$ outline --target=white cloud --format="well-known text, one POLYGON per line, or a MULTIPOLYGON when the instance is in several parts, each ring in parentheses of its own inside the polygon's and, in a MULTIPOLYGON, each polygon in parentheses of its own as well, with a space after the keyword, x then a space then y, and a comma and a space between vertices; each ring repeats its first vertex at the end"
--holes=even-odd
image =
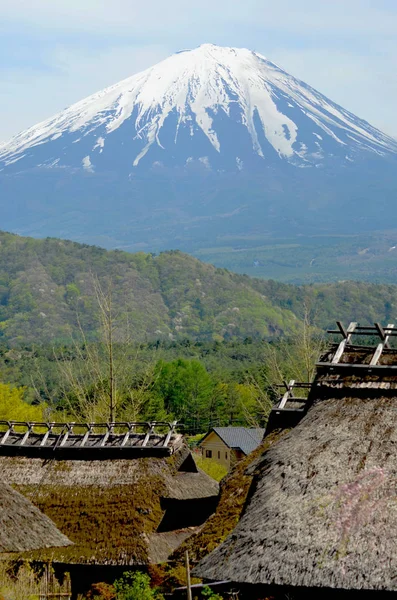
POLYGON ((316 0, 280 0, 276 3, 272 0, 216 0, 202 0, 198 3, 188 3, 184 0, 174 0, 167 2, 163 0, 152 0, 147 3, 135 0, 114 0, 110 2, 102 0, 41 0, 0 0, 0 20, 4 23, 15 21, 38 27, 52 26, 61 29, 109 32, 116 30, 140 36, 156 32, 161 34, 179 31, 181 26, 214 25, 214 29, 223 23, 244 23, 259 27, 291 31, 342 31, 396 35, 397 15, 390 1, 379 0, 376 4, 370 0, 332 0, 332 2, 323 2, 316 0))

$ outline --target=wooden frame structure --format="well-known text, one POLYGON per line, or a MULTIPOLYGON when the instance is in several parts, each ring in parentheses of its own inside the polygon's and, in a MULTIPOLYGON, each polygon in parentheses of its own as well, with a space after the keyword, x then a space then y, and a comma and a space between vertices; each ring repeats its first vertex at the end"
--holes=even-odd
POLYGON ((270 412, 265 434, 265 436, 275 429, 282 429, 295 427, 307 412, 308 406, 308 398, 293 395, 295 389, 304 389, 310 391, 312 383, 300 383, 293 380, 288 381, 276 386, 285 389, 284 393, 275 404, 270 412))
POLYGON ((294 389, 305 389, 310 390, 313 384, 309 383, 299 383, 294 380, 290 380, 289 382, 284 381, 284 383, 276 386, 277 387, 284 387, 286 391, 280 399, 272 409, 273 412, 274 410, 277 414, 281 414, 283 412, 304 412, 307 398, 294 396, 294 389), (291 403, 296 403, 303 405, 300 407, 293 407, 287 406, 291 403))
POLYGON ((328 330, 328 333, 334 335, 341 335, 343 339, 335 348, 332 357, 329 361, 321 361, 316 364, 317 367, 326 367, 332 370, 346 369, 363 370, 370 372, 375 369, 380 371, 391 370, 397 370, 397 365, 389 364, 379 364, 382 357, 390 349, 390 337, 397 337, 397 330, 394 324, 389 324, 384 328, 380 323, 376 323, 372 326, 361 326, 355 322, 350 323, 346 329, 340 321, 336 321, 338 330, 328 330), (343 361, 346 350, 373 352, 368 361, 367 357, 361 362, 357 361, 353 363, 348 361, 343 361), (375 346, 353 345, 352 340, 353 336, 380 337, 380 342, 375 346))
POLYGON ((64 423, 48 422, 0 421, 0 454, 21 454, 53 457, 57 454, 86 458, 89 453, 91 458, 97 456, 102 458, 104 454, 113 456, 114 454, 153 455, 165 455, 173 453, 175 444, 181 440, 182 436, 176 432, 177 422, 126 422, 104 423, 80 423, 70 422, 64 423))

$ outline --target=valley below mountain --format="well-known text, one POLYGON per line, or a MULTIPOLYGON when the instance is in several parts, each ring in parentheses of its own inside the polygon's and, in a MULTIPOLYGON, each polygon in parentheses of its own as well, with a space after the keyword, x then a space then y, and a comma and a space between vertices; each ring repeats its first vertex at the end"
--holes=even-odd
POLYGON ((397 230, 386 230, 368 234, 302 235, 291 237, 277 237, 259 238, 254 236, 228 237, 218 241, 219 245, 193 251, 194 256, 206 262, 257 278, 271 279, 296 284, 327 283, 351 280, 395 284, 397 280, 397 230))

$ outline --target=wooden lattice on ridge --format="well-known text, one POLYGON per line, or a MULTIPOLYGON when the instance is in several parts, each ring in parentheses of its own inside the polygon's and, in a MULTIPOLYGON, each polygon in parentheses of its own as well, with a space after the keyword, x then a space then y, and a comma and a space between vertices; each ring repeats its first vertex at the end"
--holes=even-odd
POLYGON ((172 454, 174 450, 181 442, 182 436, 176 432, 177 422, 126 422, 104 423, 75 423, 0 421, 0 453, 24 452, 29 455, 43 455, 66 454, 70 456, 84 455, 88 454, 101 456, 105 453, 110 454, 163 455, 172 454))

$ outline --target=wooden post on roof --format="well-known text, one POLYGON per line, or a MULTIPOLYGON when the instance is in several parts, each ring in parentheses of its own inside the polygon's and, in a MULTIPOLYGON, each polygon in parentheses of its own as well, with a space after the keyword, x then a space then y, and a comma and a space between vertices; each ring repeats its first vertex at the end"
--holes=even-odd
POLYGON ((350 343, 351 337, 358 323, 350 323, 349 327, 345 330, 341 322, 337 321, 338 328, 344 339, 342 341, 339 345, 337 350, 332 360, 332 364, 338 364, 344 352, 346 345, 350 343))
POLYGON ((290 380, 288 384, 285 384, 287 390, 283 396, 280 403, 278 407, 278 409, 283 409, 291 394, 295 383, 295 380, 290 380))
POLYGON ((86 443, 90 435, 93 431, 94 427, 92 423, 88 423, 86 424, 87 430, 80 444, 80 447, 83 447, 86 443))
POLYGON ((8 428, 3 437, 1 441, 0 440, 0 445, 6 444, 5 443, 6 441, 9 436, 13 431, 13 424, 12 422, 8 422, 8 428))
POLYGON ((170 428, 168 433, 166 436, 163 446, 166 447, 167 447, 169 443, 173 433, 174 433, 176 425, 177 425, 177 421, 173 421, 173 422, 169 424, 170 428))
POLYGON ((187 549, 185 553, 186 574, 187 595, 187 600, 192 600, 192 591, 191 587, 190 570, 189 557, 189 553, 187 549))
POLYGON ((107 430, 102 439, 100 445, 100 447, 104 447, 106 444, 109 437, 113 432, 114 428, 114 423, 108 423, 107 426, 107 430))
POLYGON ((127 424, 128 430, 125 434, 121 443, 121 447, 124 447, 127 443, 129 439, 130 435, 132 435, 133 432, 135 427, 134 424, 129 423, 127 424))
POLYGON ((28 428, 20 444, 22 446, 25 444, 30 434, 33 430, 34 424, 29 422, 26 424, 28 428))
POLYGON ((61 447, 65 446, 66 443, 68 439, 69 435, 73 433, 74 423, 72 422, 66 424, 64 429, 66 429, 65 433, 59 445, 61 447))
POLYGON ((380 324, 376 323, 375 322, 375 326, 382 340, 382 342, 378 345, 369 365, 373 366, 377 365, 380 358, 385 347, 389 347, 389 342, 388 342, 390 335, 391 330, 394 328, 394 324, 388 324, 386 329, 387 334, 380 324))
POLYGON ((149 441, 150 437, 153 433, 155 428, 155 423, 148 423, 148 430, 142 444, 142 447, 146 447, 149 441))
POLYGON ((41 447, 45 445, 49 436, 52 432, 52 431, 54 424, 55 423, 47 423, 47 431, 44 436, 40 444, 41 447))

